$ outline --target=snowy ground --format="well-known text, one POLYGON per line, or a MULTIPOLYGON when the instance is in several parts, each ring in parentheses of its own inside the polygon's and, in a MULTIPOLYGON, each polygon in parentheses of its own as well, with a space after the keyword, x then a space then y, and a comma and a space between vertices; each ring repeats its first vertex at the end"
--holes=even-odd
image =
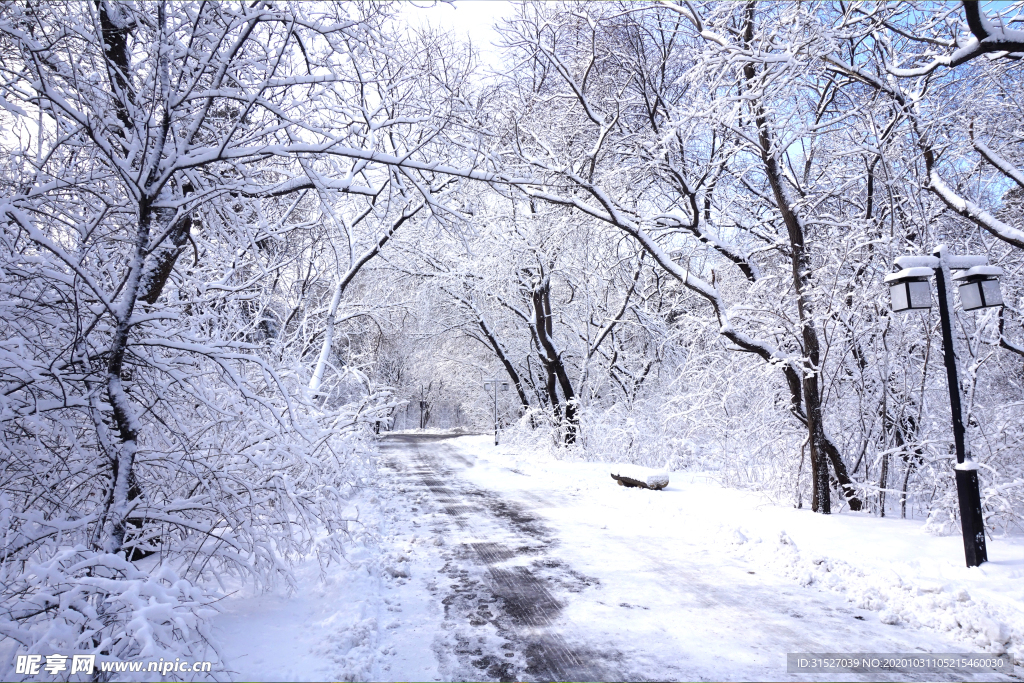
MULTIPOLYGON (((1019 667, 1024 646, 1024 541, 1018 538, 990 541, 988 565, 965 569, 960 538, 927 536, 919 523, 849 513, 827 517, 767 504, 755 494, 724 489, 703 475, 675 473, 667 490, 656 492, 616 487, 609 472, 643 478, 651 472, 638 468, 555 461, 493 445, 492 436, 406 435, 381 440, 383 488, 367 492, 359 518, 380 542, 354 549, 347 564, 328 568, 324 583, 315 562, 301 568, 294 595, 234 596, 224 601, 217 625, 233 678, 247 680, 970 680, 972 676, 929 673, 804 675, 786 673, 786 652, 895 653, 1014 652, 1019 667)), ((986 673, 976 680, 1007 679, 986 673)))

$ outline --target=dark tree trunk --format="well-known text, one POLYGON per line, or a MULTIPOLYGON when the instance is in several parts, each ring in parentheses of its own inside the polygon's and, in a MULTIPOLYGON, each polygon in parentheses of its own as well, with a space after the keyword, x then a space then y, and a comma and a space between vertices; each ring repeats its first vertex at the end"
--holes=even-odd
MULTIPOLYGON (((753 117, 757 130, 760 156, 776 203, 787 229, 790 245, 794 288, 796 293, 804 356, 801 386, 808 430, 814 485, 813 509, 824 514, 831 513, 829 469, 831 463, 851 510, 859 510, 861 505, 838 450, 824 432, 819 380, 821 365, 820 345, 814 320, 813 302, 810 293, 812 286, 812 267, 811 256, 806 244, 803 225, 789 201, 784 185, 783 176, 773 152, 773 144, 765 111, 760 102, 752 101, 753 117)), ((748 45, 753 45, 755 2, 748 2, 746 11, 745 40, 748 45)), ((747 82, 748 91, 755 92, 757 73, 754 63, 749 62, 744 65, 744 76, 747 82)))
POLYGON ((420 414, 419 427, 421 429, 426 429, 430 419, 430 404, 428 398, 432 383, 424 390, 421 385, 421 389, 419 403, 420 414))
POLYGON ((578 418, 575 393, 560 354, 557 350, 552 339, 553 327, 550 303, 550 280, 546 276, 533 287, 532 300, 537 340, 540 346, 540 357, 547 373, 547 391, 556 409, 556 417, 564 427, 563 442, 566 446, 575 443, 578 430, 578 418), (561 405, 558 401, 555 386, 556 380, 564 401, 561 405))
POLYGON ((879 499, 880 517, 885 517, 885 502, 888 473, 890 457, 890 454, 885 454, 882 461, 879 482, 879 499))
MULTIPOLYGON (((166 231, 167 237, 154 251, 151 262, 143 279, 146 288, 140 293, 139 299, 149 304, 155 304, 168 280, 177 260, 190 238, 190 232, 193 226, 193 218, 187 213, 175 221, 176 209, 161 208, 156 211, 157 231, 166 231)), ((183 185, 183 195, 187 196, 193 193, 194 189, 190 182, 183 185)), ((196 257, 198 261, 198 251, 196 257)))

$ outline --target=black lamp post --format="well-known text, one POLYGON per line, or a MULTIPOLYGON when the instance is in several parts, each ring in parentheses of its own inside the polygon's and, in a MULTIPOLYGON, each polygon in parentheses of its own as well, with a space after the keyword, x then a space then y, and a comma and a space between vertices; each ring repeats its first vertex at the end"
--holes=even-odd
POLYGON ((484 391, 492 392, 493 396, 494 414, 494 423, 495 445, 498 446, 498 433, 497 410, 497 395, 499 384, 502 391, 508 391, 509 387, 509 382, 494 379, 484 379, 484 391))
POLYGON ((885 282, 889 285, 894 311, 931 308, 931 289, 928 280, 934 273, 939 304, 945 366, 949 391, 957 464, 955 470, 964 546, 967 567, 978 566, 987 560, 987 555, 976 463, 972 461, 966 437, 958 374, 958 364, 951 323, 953 300, 951 286, 953 279, 960 283, 961 302, 965 311, 1003 305, 997 277, 1003 272, 998 267, 988 266, 985 256, 949 256, 941 246, 934 250, 932 256, 906 256, 898 258, 895 264, 903 270, 885 277, 885 282), (964 271, 950 278, 950 270, 964 271))

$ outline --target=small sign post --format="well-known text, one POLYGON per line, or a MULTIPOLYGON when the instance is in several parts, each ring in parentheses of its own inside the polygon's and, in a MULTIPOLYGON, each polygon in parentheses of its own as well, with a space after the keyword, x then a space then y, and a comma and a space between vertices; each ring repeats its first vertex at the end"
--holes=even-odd
POLYGON ((499 384, 502 391, 508 391, 509 387, 509 382, 496 379, 485 379, 483 384, 484 390, 492 393, 493 401, 493 413, 494 425, 495 445, 498 446, 498 432, 497 409, 497 395, 499 384))

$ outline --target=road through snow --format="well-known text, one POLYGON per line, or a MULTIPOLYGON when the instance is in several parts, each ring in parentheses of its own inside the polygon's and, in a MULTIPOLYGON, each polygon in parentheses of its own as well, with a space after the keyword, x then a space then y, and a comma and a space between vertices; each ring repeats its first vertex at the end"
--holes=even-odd
MULTIPOLYGON (((818 680, 825 676, 786 674, 786 653, 946 653, 970 651, 946 635, 883 623, 876 612, 855 608, 838 595, 798 585, 790 579, 764 572, 709 540, 687 544, 685 527, 676 538, 654 519, 626 521, 601 501, 611 496, 630 496, 641 511, 650 496, 682 496, 678 488, 655 492, 621 489, 609 479, 607 492, 587 496, 569 482, 546 480, 488 462, 484 439, 477 437, 449 438, 425 435, 391 435, 381 440, 382 465, 394 480, 390 525, 392 542, 411 551, 391 555, 384 567, 392 577, 390 609, 400 612, 404 603, 420 601, 410 611, 428 615, 434 604, 434 630, 427 616, 390 622, 382 651, 393 655, 382 659, 374 673, 384 680, 421 679, 427 674, 449 680, 818 680), (428 646, 437 660, 436 669, 421 666, 428 646)), ((831 680, 970 680, 971 676, 932 674, 838 675, 831 680)))

